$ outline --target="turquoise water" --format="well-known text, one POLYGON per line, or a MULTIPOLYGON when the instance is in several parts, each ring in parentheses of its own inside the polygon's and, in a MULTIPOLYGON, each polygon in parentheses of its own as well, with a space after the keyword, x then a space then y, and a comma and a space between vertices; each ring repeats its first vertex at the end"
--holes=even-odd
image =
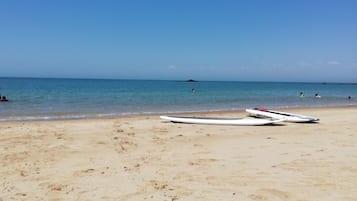
POLYGON ((332 106, 357 105, 357 85, 347 84, 296 83, 262 82, 210 82, 206 81, 198 82, 164 81, 132 80, 109 80, 87 79, 48 79, 26 78, 0 78, 0 94, 8 96, 9 102, 0 102, 0 121, 25 120, 64 119, 103 117, 137 114, 157 114, 181 112, 193 112, 239 110, 254 107, 284 108, 289 107, 309 107, 332 106), (314 98, 314 93, 318 93, 322 96, 321 100, 314 98), (304 92, 306 98, 300 99, 299 92, 304 92), (194 87, 195 92, 191 93, 194 87), (348 100, 349 95, 352 99, 348 100))

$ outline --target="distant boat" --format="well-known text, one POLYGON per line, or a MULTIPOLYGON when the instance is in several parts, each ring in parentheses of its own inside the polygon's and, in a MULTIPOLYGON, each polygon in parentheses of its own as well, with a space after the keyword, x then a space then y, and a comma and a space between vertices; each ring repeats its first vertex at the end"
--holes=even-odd
POLYGON ((196 80, 188 79, 190 80, 186 80, 185 82, 198 82, 196 80))

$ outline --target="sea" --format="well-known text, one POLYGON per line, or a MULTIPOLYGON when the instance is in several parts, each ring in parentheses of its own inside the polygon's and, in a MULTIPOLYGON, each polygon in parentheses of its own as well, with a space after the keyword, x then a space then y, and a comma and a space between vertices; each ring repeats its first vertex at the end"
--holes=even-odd
POLYGON ((346 106, 357 106, 357 85, 350 83, 303 83, 281 82, 255 82, 223 81, 205 81, 189 82, 185 81, 143 80, 99 79, 66 79, 44 78, 0 78, 0 94, 7 97, 8 102, 0 102, 0 121, 52 120, 89 118, 108 117, 117 117, 129 115, 141 115, 145 114, 156 115, 180 113, 224 111, 240 111, 247 108, 260 107, 279 109, 280 108, 313 107, 346 106), (305 98, 299 98, 300 92, 304 92, 305 98), (317 92, 322 98, 314 98, 317 92))

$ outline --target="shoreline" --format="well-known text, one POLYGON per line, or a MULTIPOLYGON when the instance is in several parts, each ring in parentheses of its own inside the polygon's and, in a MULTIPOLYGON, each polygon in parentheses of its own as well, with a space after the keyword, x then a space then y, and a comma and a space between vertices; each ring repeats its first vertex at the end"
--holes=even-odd
MULTIPOLYGON (((174 115, 212 115, 216 114, 218 115, 239 113, 237 114, 245 113, 245 109, 238 109, 236 110, 228 110, 206 111, 200 111, 194 112, 196 111, 178 112, 161 112, 144 114, 140 113, 136 114, 127 114, 119 115, 121 114, 111 116, 111 115, 106 116, 106 115, 101 116, 83 117, 75 117, 71 118, 71 117, 58 118, 54 117, 54 118, 43 117, 39 119, 30 119, 0 120, 0 125, 1 123, 22 122, 35 122, 58 121, 65 121, 88 120, 97 120, 95 119, 110 120, 120 118, 124 118, 147 117, 156 117, 162 115, 169 115, 167 116, 174 115)), ((314 106, 308 107, 304 106, 288 107, 273 107, 268 109, 271 109, 285 111, 294 113, 294 111, 305 110, 323 109, 334 108, 357 108, 357 105, 339 105, 335 106, 314 106)))
MULTIPOLYGON (((357 107, 331 107, 327 108, 306 108, 288 109, 291 111, 320 118, 320 122, 312 124, 296 123, 285 123, 274 126, 229 126, 167 123, 161 122, 157 115, 147 116, 135 116, 119 118, 46 121, 0 122, 0 200, 104 200, 108 201, 117 200, 127 201, 148 200, 193 200, 197 201, 230 200, 303 200, 307 201, 320 200, 332 201, 339 200, 356 200, 357 172, 357 139, 355 119, 357 115, 357 107)), ((242 112, 204 113, 202 115, 238 116, 246 114, 242 112)))

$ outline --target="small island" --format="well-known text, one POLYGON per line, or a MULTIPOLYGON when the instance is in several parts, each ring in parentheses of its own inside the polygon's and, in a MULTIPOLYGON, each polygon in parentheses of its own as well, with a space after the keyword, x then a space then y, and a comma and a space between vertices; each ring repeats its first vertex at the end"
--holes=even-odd
POLYGON ((188 80, 184 81, 186 82, 198 82, 196 80, 190 79, 188 80))

